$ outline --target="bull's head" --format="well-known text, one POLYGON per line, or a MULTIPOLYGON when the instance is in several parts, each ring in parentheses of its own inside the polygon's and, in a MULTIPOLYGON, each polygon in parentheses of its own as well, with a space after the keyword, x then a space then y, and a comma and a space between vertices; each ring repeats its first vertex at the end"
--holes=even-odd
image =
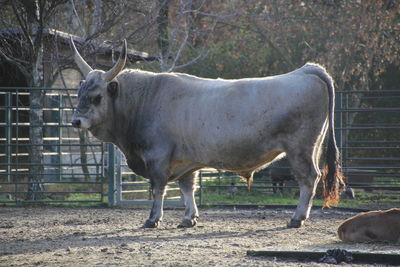
POLYGON ((101 70, 93 70, 85 60, 81 56, 77 50, 71 37, 70 41, 74 59, 75 62, 81 71, 85 78, 81 83, 78 93, 78 103, 73 116, 72 125, 76 128, 86 129, 92 131, 100 127, 104 122, 109 121, 110 108, 113 100, 118 94, 118 81, 116 77, 122 70, 125 66, 127 54, 127 45, 125 39, 118 61, 109 71, 105 72, 101 70))

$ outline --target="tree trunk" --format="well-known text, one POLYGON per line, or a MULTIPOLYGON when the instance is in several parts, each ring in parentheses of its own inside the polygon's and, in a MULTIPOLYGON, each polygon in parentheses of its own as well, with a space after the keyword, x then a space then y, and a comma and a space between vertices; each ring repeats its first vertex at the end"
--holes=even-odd
POLYGON ((44 86, 43 60, 43 46, 41 18, 38 0, 36 0, 32 3, 33 11, 28 14, 28 20, 30 23, 30 35, 33 41, 33 49, 31 69, 32 69, 30 86, 35 88, 30 93, 30 109, 29 113, 30 127, 30 165, 29 177, 28 198, 30 200, 35 200, 43 198, 44 185, 43 184, 43 174, 44 170, 43 163, 43 117, 44 95, 44 91, 36 89, 44 86))
POLYGON ((89 26, 89 38, 93 38, 94 35, 98 34, 100 27, 101 29, 102 19, 103 8, 102 5, 102 0, 92 0, 93 3, 91 4, 93 5, 92 12, 93 10, 92 15, 91 22, 89 26))
MULTIPOLYGON (((30 137, 30 167, 29 178, 28 199, 32 200, 41 199, 42 197, 42 193, 40 193, 44 191, 44 186, 42 182, 44 169, 43 166, 44 161, 43 160, 43 104, 44 94, 42 90, 34 90, 30 92, 30 109, 29 113, 30 129, 29 133, 30 137)), ((39 75, 37 72, 32 75, 39 75)))
POLYGON ((157 40, 159 49, 161 53, 161 70, 164 71, 167 69, 166 65, 167 65, 166 61, 168 60, 169 56, 169 45, 168 20, 168 16, 169 8, 168 10, 169 0, 158 0, 160 8, 158 14, 157 20, 158 28, 158 35, 157 40))

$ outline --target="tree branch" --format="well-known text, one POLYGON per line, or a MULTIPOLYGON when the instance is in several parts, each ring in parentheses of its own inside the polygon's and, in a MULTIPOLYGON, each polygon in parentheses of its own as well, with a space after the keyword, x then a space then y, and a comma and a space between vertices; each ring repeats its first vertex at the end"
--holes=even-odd
POLYGON ((16 66, 22 73, 25 77, 29 77, 30 75, 30 74, 27 70, 26 66, 28 63, 28 62, 20 60, 20 59, 10 56, 4 53, 2 49, 0 49, 0 56, 1 56, 8 62, 16 66))
POLYGON ((74 0, 70 0, 71 5, 73 13, 75 16, 78 22, 79 26, 79 27, 81 30, 84 36, 86 37, 87 34, 85 28, 84 28, 82 23, 80 19, 76 9, 75 7, 74 0))
POLYGON ((16 1, 12 1, 12 7, 14 14, 15 15, 22 30, 23 34, 25 37, 28 43, 28 44, 31 48, 33 51, 34 45, 29 33, 28 32, 28 28, 27 30, 26 24, 24 24, 17 9, 15 5, 16 1))

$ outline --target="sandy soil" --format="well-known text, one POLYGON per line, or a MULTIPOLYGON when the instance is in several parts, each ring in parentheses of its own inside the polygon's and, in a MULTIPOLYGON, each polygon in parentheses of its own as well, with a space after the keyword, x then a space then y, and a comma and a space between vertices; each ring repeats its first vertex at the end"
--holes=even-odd
POLYGON ((302 229, 287 229, 285 226, 293 211, 282 209, 273 210, 265 209, 228 209, 204 208, 200 209, 200 219, 197 227, 189 229, 176 229, 183 216, 183 209, 165 209, 164 220, 159 229, 144 229, 140 228, 150 212, 148 208, 96 208, 0 207, 0 266, 175 266, 329 266, 333 265, 258 257, 252 257, 245 255, 248 250, 266 249, 283 250, 324 250, 335 248, 380 252, 400 252, 400 246, 385 244, 353 244, 340 242, 336 235, 336 228, 342 220, 353 215, 353 213, 334 210, 313 210, 311 217, 302 229))

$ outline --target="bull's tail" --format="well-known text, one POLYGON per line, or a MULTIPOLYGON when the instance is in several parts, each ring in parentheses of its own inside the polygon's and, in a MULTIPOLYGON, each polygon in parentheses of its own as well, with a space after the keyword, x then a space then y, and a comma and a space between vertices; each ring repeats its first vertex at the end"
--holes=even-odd
POLYGON ((343 174, 341 173, 340 158, 339 151, 336 142, 334 127, 335 92, 332 78, 325 70, 322 66, 315 64, 309 63, 304 66, 306 74, 307 73, 316 75, 327 84, 329 96, 329 119, 328 138, 326 156, 326 164, 324 168, 322 176, 323 188, 323 193, 325 200, 324 207, 329 207, 338 203, 340 198, 340 189, 344 189, 345 187, 343 174))

